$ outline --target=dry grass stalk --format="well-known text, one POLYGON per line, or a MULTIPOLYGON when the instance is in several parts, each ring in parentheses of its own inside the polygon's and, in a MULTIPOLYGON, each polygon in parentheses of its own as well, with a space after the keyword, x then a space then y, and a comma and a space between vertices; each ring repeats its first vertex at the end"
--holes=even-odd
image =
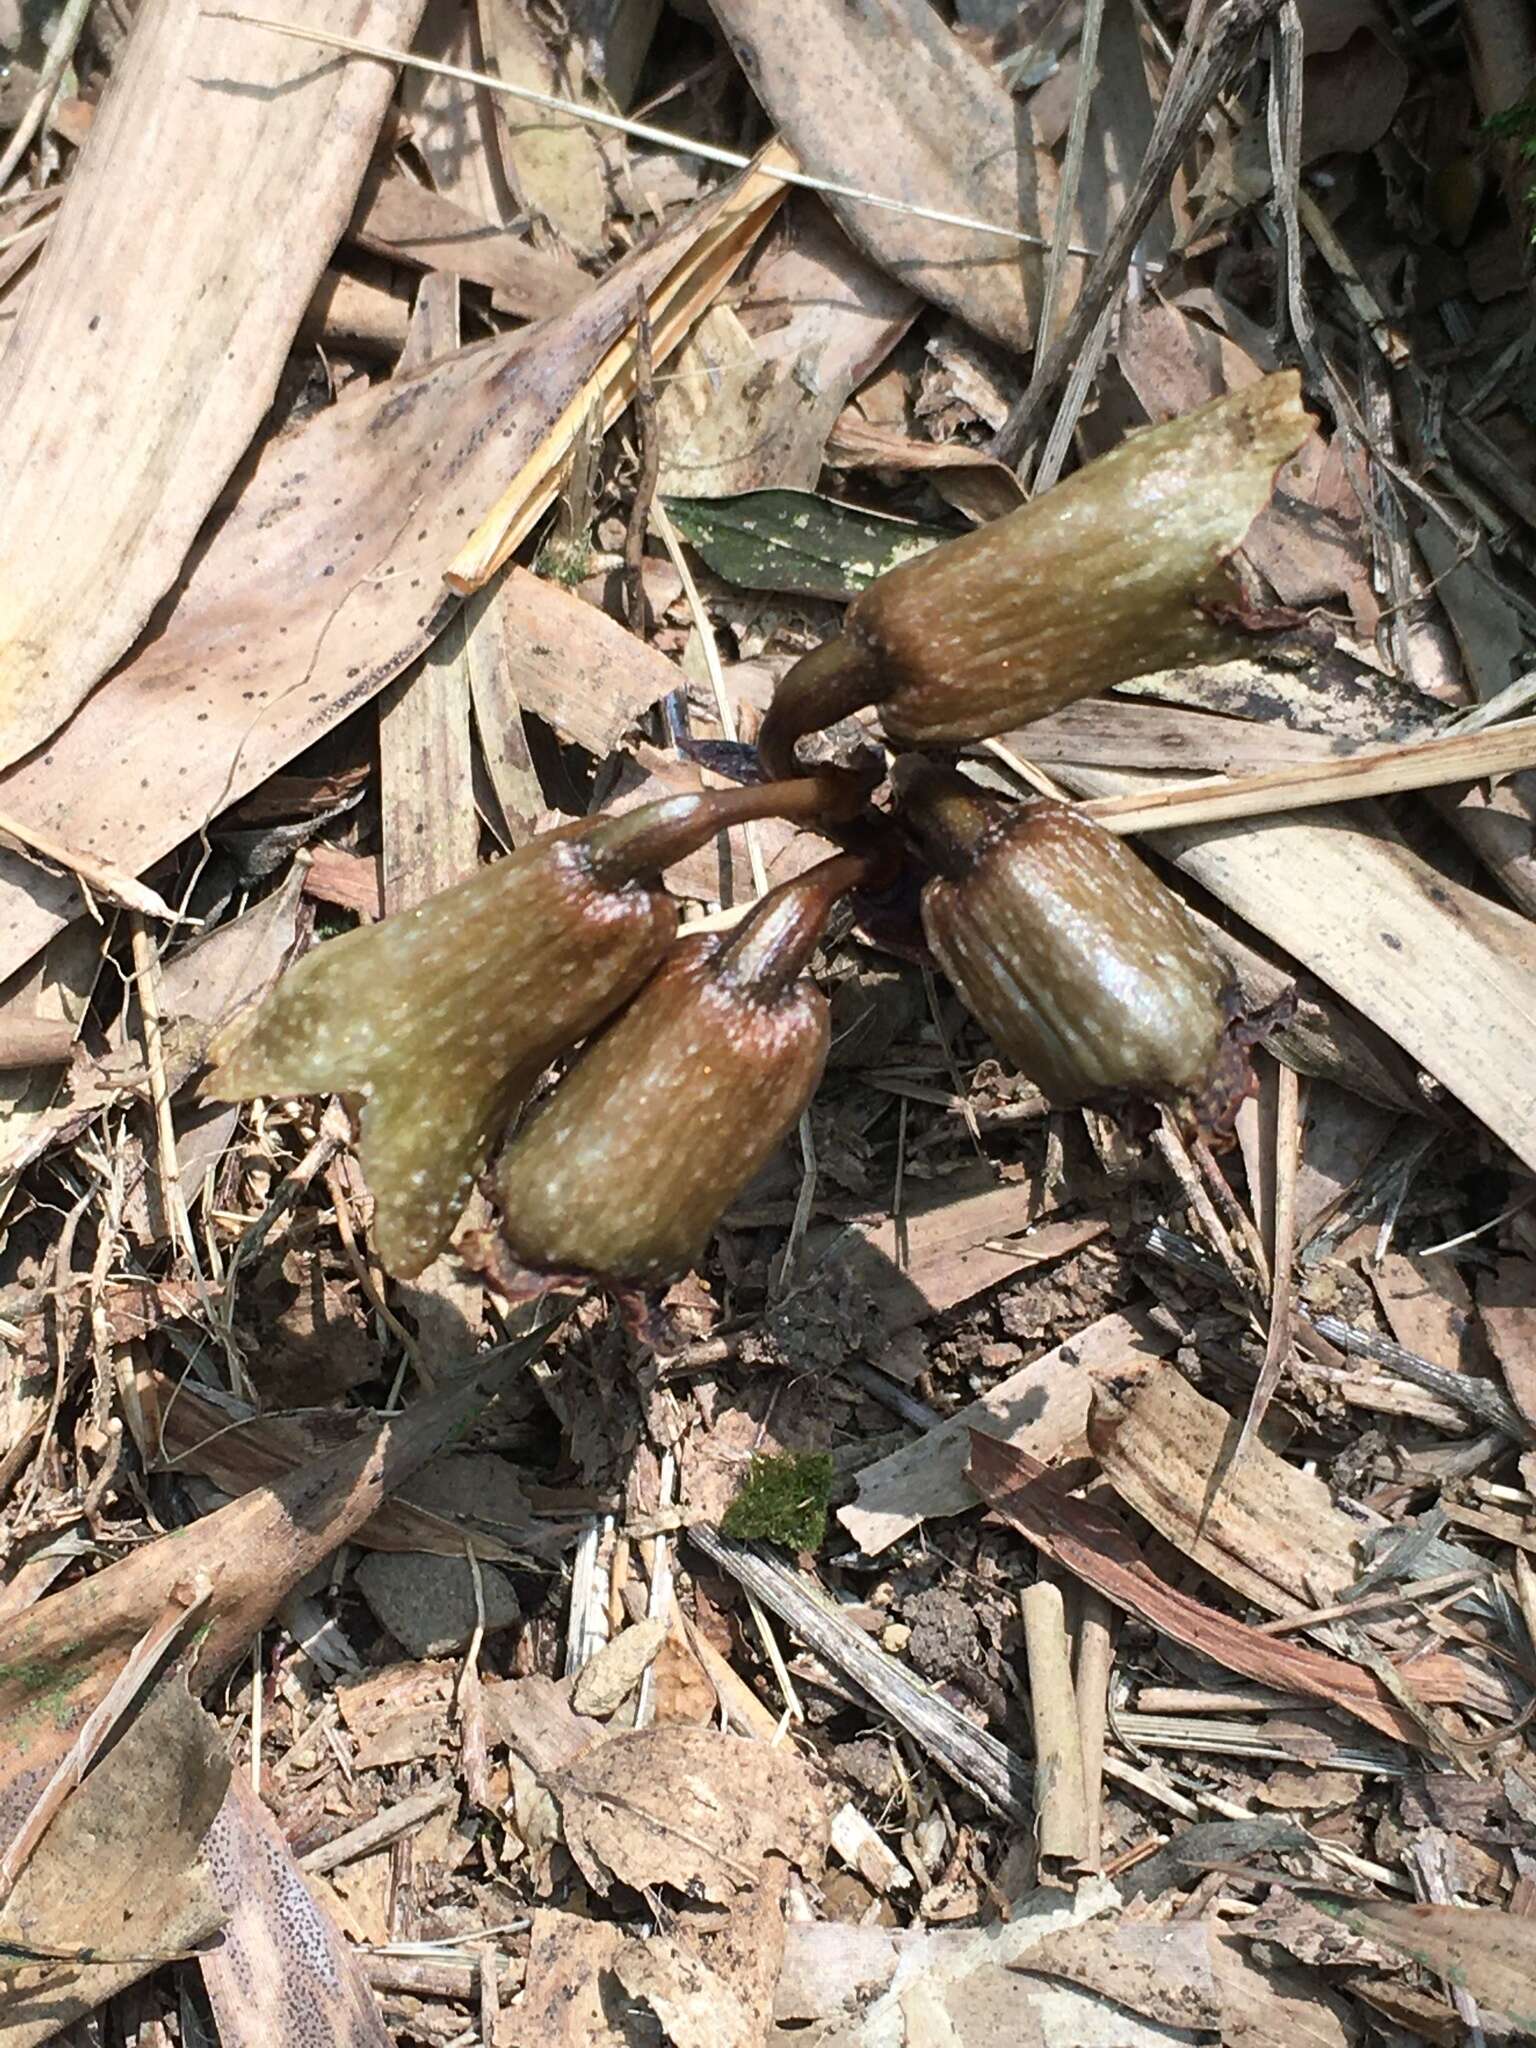
POLYGON ((1486 732, 1404 742, 1399 746, 1266 773, 1089 800, 1082 807, 1103 826, 1116 833, 1223 822, 1351 800, 1409 792, 1504 775, 1536 766, 1536 719, 1525 719, 1486 732))
MULTIPOLYGON (((507 560, 556 498, 571 453, 594 410, 606 431, 632 404, 637 386, 636 329, 633 321, 555 420, 532 457, 513 478, 498 501, 443 573, 450 589, 466 594, 478 590, 507 560)), ((763 151, 708 224, 646 298, 652 358, 657 365, 670 356, 766 228, 783 199, 784 184, 774 173, 787 155, 776 143, 763 151)))
POLYGON ((43 829, 0 810, 0 837, 10 840, 26 854, 65 870, 79 881, 87 893, 141 914, 173 924, 178 922, 177 912, 155 891, 110 861, 103 861, 71 848, 43 829))

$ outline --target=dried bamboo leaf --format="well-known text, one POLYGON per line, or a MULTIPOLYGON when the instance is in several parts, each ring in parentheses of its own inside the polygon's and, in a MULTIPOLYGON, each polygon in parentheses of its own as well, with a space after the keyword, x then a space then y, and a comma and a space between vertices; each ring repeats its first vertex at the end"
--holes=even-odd
POLYGON ((9 2048, 26 2048, 46 2040, 155 1967, 158 1959, 182 1953, 212 1936, 223 1917, 205 1839, 231 1778, 218 1726, 190 1697, 180 1674, 172 1672, 153 1687, 144 1704, 53 1820, 0 1912, 0 2034, 9 2048), (17 1975, 6 1953, 9 1944, 56 1956, 17 1975))
POLYGON ((370 251, 418 268, 442 271, 493 287, 499 309, 526 319, 540 319, 567 311, 591 290, 594 282, 570 260, 536 250, 506 229, 488 224, 454 201, 399 173, 375 178, 366 187, 351 229, 351 238, 370 251))
POLYGON ((1522 2032, 1536 2031, 1536 1925, 1526 1916, 1490 1907, 1398 1903, 1384 1900, 1349 1900, 1316 1894, 1312 1902, 1360 1935, 1403 1953, 1472 1996, 1479 2005, 1513 2022, 1522 2032))
MULTIPOLYGON (((658 293, 716 215, 714 203, 620 266, 572 312, 346 400, 268 446, 235 506, 210 538, 161 633, 89 700, 46 752, 0 778, 0 807, 126 869, 140 872, 377 692, 428 646, 450 614, 440 602, 443 564, 503 484, 508 469, 528 464, 521 508, 531 518, 550 501, 559 456, 549 436, 634 319, 637 292, 658 293)), ((22 965, 79 906, 74 885, 0 851, 0 977, 22 965)))
MULTIPOLYGON (((772 175, 776 165, 789 163, 788 154, 775 143, 762 151, 742 177, 696 210, 689 220, 647 251, 639 252, 619 273, 641 264, 647 288, 651 359, 655 365, 671 354, 762 234, 783 200, 785 186, 772 175), (654 261, 663 248, 669 255, 665 265, 654 261)), ((480 588, 509 558, 553 499, 573 450, 596 412, 604 432, 632 403, 638 376, 633 323, 626 325, 599 360, 584 367, 584 377, 494 505, 443 572, 449 588, 466 595, 480 588)), ((631 304, 640 280, 630 283, 631 304)))
MULTIPOLYGON (((753 88, 807 170, 888 196, 1046 234, 1052 168, 1042 151, 1038 166, 1026 123, 1008 91, 922 0, 877 0, 858 9, 829 9, 817 0, 717 0, 716 13, 753 88)), ((1032 251, 972 232, 835 199, 830 204, 850 237, 894 276, 1011 349, 1028 347, 1039 302, 1041 258, 1032 251)))
MULTIPOLYGON (((495 111, 511 178, 523 206, 544 217, 568 246, 586 258, 603 254, 608 203, 607 173, 595 130, 574 118, 496 93, 495 111)), ((570 94, 570 79, 562 76, 529 16, 525 0, 481 0, 477 11, 490 68, 501 78, 545 93, 570 94)))
MULTIPOLYGON (((195 0, 151 0, 137 14, 33 279, 27 310, 0 362, 0 411, 7 420, 0 490, 6 513, 0 550, 0 763, 11 764, 54 731, 130 644, 178 573, 194 537, 267 410, 292 339, 351 210, 393 85, 377 64, 333 61, 211 14, 195 0), (61 403, 60 364, 68 362, 69 403, 61 403)), ((342 0, 322 0, 314 25, 357 28, 407 44, 420 11, 419 0, 370 0, 362 18, 342 0)))
POLYGON ((1482 732, 1411 741, 1393 747, 1234 778, 1092 800, 1084 809, 1110 830, 1126 832, 1231 820, 1478 780, 1536 766, 1536 719, 1525 719, 1482 732))

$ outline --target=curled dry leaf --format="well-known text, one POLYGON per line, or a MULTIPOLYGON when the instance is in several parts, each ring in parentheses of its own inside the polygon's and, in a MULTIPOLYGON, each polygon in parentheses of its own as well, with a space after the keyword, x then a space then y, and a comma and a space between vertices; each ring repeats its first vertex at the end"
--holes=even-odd
MULTIPOLYGON (((355 200, 394 82, 386 66, 341 60, 240 24, 191 0, 158 0, 138 11, 33 281, 26 316, 0 362, 0 411, 7 420, 0 490, 6 513, 0 545, 0 762, 12 763, 51 734, 127 648, 176 577, 196 533, 269 408, 291 342, 355 200), (68 362, 69 404, 59 404, 60 363, 68 362)), ((420 0, 320 0, 308 24, 406 46, 420 14, 420 0)))
POLYGON ((548 1781, 559 1803, 567 1845, 593 1890, 605 1896, 613 1879, 638 1890, 657 1884, 726 1906, 758 1884, 764 1858, 773 1854, 809 1872, 817 1868, 827 1825, 826 1800, 807 1766, 791 1753, 709 1730, 673 1726, 624 1733, 590 1751, 548 1781))

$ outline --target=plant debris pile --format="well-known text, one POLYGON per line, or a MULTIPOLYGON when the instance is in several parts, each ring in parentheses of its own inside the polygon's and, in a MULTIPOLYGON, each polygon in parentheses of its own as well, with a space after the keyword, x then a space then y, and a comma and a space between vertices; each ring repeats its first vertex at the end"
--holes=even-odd
POLYGON ((1204 6, 568 0, 314 0, 296 34, 183 0, 0 0, 0 2034, 9 2043, 740 2044, 1310 2042, 1340 2048, 1525 2038, 1536 2028, 1536 1065, 1536 718, 1531 126, 1536 40, 1525 1, 1211 0, 1204 6))

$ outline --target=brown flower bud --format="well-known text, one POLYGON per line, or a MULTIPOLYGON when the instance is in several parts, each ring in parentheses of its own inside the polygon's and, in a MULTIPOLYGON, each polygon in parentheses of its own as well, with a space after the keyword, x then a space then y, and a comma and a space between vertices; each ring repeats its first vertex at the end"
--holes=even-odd
POLYGON ((1004 518, 928 552, 880 578, 849 607, 841 636, 804 658, 782 680, 760 735, 760 753, 773 774, 793 773, 795 740, 873 704, 889 740, 903 747, 962 742, 1002 732, 1132 677, 1201 660, 1226 660, 1243 650, 1233 619, 1244 607, 1228 560, 1269 498, 1277 470, 1302 444, 1312 422, 1300 405, 1298 375, 1284 371, 1174 421, 1130 436, 1120 446, 1004 518))
POLYGON ((374 1240, 385 1268, 404 1278, 419 1272, 442 1249, 496 1138, 549 1062, 588 1035, 631 995, 663 957, 676 932, 676 909, 657 881, 660 870, 736 822, 776 814, 815 818, 817 785, 804 781, 670 798, 620 816, 559 828, 419 906, 317 946, 293 967, 254 1016, 240 1016, 215 1036, 205 1093, 224 1100, 338 1091, 362 1103, 360 1157, 374 1200, 374 1240))
POLYGON ((535 1273, 593 1276, 615 1284, 646 1285, 682 1271, 701 1255, 722 1213, 773 1154, 804 1110, 822 1074, 829 1042, 828 1004, 818 990, 799 977, 837 896, 860 879, 864 863, 847 856, 833 859, 769 894, 733 933, 686 939, 628 1006, 587 1049, 509 1147, 495 1175, 503 1235, 514 1259, 535 1273))
POLYGON ((927 768, 912 778, 902 815, 941 872, 923 891, 923 923, 930 947, 990 1038, 1053 1101, 1064 1104, 1129 1097, 1172 1100, 1215 1124, 1235 1106, 1229 1062, 1227 971, 1181 902, 1123 842, 1069 807, 1042 798, 1015 805, 986 794, 957 774, 927 768))

